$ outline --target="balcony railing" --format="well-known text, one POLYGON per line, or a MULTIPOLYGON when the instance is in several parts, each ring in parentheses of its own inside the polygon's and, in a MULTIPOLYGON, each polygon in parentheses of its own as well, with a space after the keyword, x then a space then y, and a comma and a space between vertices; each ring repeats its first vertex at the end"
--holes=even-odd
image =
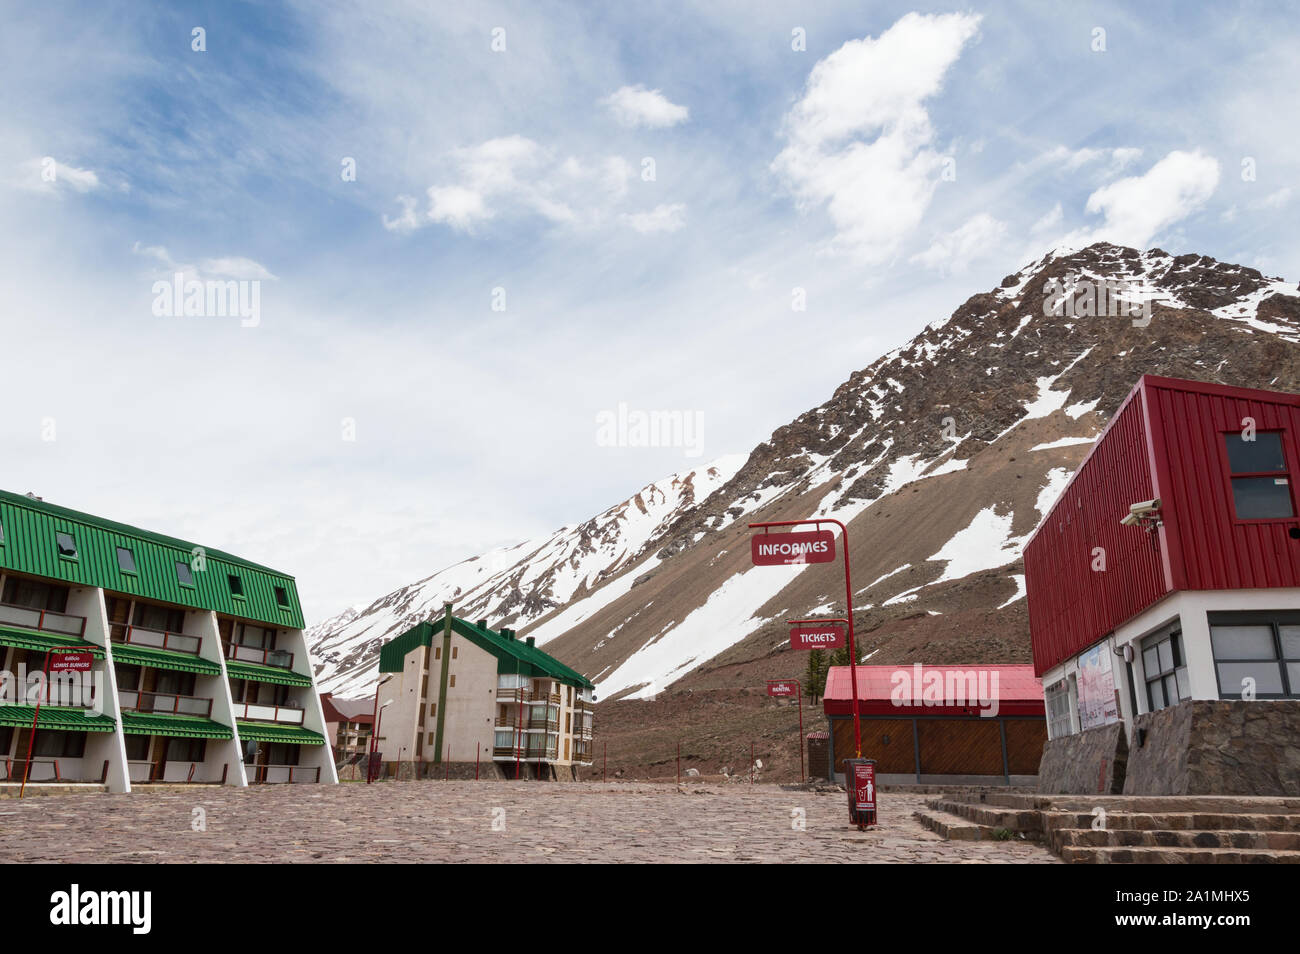
POLYGON ((531 718, 527 721, 526 728, 534 730, 544 730, 550 732, 557 732, 559 728, 559 723, 558 719, 535 719, 531 718))
POLYGON ((288 651, 273 649, 266 649, 245 645, 231 643, 226 645, 226 658, 231 660, 249 662, 286 669, 292 669, 294 655, 288 651))
POLYGON ((110 628, 110 638, 113 642, 167 650, 195 655, 199 654, 202 642, 201 637, 190 635, 156 630, 130 625, 115 623, 110 628))
POLYGON ((173 694, 147 692, 132 690, 121 690, 119 694, 121 708, 125 711, 132 711, 146 713, 184 715, 210 717, 213 703, 213 699, 173 694))
POLYGON ((289 765, 250 765, 246 766, 249 784, 302 783, 317 783, 320 779, 320 767, 315 768, 289 765))
POLYGON ((84 617, 4 603, 0 603, 0 624, 8 624, 30 629, 80 637, 84 636, 86 621, 84 617))
POLYGON ((589 763, 592 761, 593 755, 592 750, 579 748, 574 750, 573 757, 573 761, 589 763))
POLYGON ((267 722, 300 725, 304 723, 305 709, 294 706, 282 706, 239 702, 234 704, 233 711, 234 718, 267 722))
MULTIPOLYGON (((32 757, 28 774, 28 782, 51 781, 63 781, 60 771, 58 758, 32 757)), ((10 781, 21 781, 23 776, 26 756, 25 752, 21 757, 3 758, 6 779, 10 781)))
POLYGON ((535 747, 529 746, 523 752, 523 758, 528 760, 547 759, 556 759, 558 750, 557 746, 552 745, 544 747, 535 747))

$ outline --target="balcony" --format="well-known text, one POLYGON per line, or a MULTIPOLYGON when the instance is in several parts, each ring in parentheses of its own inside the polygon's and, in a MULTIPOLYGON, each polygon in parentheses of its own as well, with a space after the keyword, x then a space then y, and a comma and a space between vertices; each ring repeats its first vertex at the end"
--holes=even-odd
POLYGON ((86 621, 85 617, 10 604, 0 603, 0 625, 8 624, 26 629, 41 631, 76 637, 84 637, 86 621))
POLYGON ((235 703, 233 707, 233 718, 240 719, 281 724, 304 725, 305 712, 303 708, 292 706, 283 706, 248 703, 235 703))
POLYGON ((119 692, 121 710, 145 713, 196 716, 207 718, 211 716, 213 699, 180 695, 129 690, 123 690, 119 692))
POLYGON ((199 655, 202 639, 196 636, 161 631, 117 623, 112 625, 110 631, 110 639, 116 643, 160 649, 195 655, 199 655))
POLYGON ((558 731, 559 727, 559 723, 558 719, 550 719, 530 718, 526 724, 526 728, 532 730, 541 730, 553 733, 558 731))
POLYGON ((302 783, 318 783, 320 779, 320 769, 293 765, 259 765, 245 764, 249 784, 302 783))
POLYGON ((558 746, 552 744, 548 746, 529 746, 523 751, 522 758, 529 761, 554 760, 557 758, 558 746))
POLYGON ((286 669, 293 669, 293 654, 287 651, 272 649, 266 649, 240 644, 230 643, 225 646, 225 655, 227 659, 286 669))

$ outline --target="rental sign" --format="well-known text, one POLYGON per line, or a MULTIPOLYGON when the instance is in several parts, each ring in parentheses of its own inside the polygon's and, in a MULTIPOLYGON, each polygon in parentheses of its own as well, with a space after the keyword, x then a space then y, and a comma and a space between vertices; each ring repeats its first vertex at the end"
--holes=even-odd
POLYGON ((844 626, 834 625, 792 625, 790 632, 790 649, 799 650, 830 649, 844 647, 846 634, 844 626))
POLYGON ((767 694, 772 697, 796 697, 799 693, 799 688, 795 680, 769 680, 767 683, 767 694))
POLYGON ((832 530, 817 530, 785 533, 769 533, 757 534, 751 538, 751 554, 753 566, 798 565, 812 563, 827 563, 835 561, 835 538, 832 530))

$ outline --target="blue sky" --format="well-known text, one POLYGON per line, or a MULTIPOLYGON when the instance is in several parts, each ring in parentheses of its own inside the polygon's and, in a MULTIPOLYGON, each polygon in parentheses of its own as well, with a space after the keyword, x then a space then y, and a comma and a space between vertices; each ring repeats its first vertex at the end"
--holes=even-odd
POLYGON ((0 255, 8 393, 1 486, 229 549, 296 574, 312 620, 373 597, 464 557, 584 519, 659 477, 750 448, 861 367, 1052 247, 1106 239, 1241 262, 1295 281, 1300 163, 1292 144, 1300 85, 1295 23, 1261 3, 1190 12, 1168 4, 760 4, 719 3, 585 4, 8 4, 0 37, 0 255), (188 280, 259 282, 259 320, 154 314, 155 283, 179 272, 188 280), (596 415, 618 406, 701 415, 701 447, 601 447, 596 415))

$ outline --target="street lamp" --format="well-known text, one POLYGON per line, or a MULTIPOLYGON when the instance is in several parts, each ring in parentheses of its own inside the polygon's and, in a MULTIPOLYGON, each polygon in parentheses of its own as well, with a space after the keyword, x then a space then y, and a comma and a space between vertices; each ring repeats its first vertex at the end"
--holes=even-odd
MULTIPOLYGON (((372 717, 372 736, 368 754, 367 767, 367 785, 372 782, 374 774, 374 757, 378 750, 378 723, 380 718, 379 695, 379 688, 392 679, 394 675, 390 674, 376 683, 375 696, 375 705, 372 717)), ((385 704, 390 704, 391 700, 385 704)))

